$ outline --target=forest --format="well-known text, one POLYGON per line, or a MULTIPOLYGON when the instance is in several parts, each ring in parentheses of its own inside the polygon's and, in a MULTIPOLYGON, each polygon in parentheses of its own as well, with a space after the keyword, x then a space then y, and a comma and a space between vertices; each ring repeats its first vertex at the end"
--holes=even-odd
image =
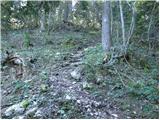
POLYGON ((158 119, 159 117, 159 0, 154 0, 150 1, 144 0, 61 0, 52 1, 42 0, 37 1, 23 0, 15 0, 11 1, 5 0, 0 1, 1 6, 1 54, 0 58, 1 62, 1 118, 4 119, 158 119))

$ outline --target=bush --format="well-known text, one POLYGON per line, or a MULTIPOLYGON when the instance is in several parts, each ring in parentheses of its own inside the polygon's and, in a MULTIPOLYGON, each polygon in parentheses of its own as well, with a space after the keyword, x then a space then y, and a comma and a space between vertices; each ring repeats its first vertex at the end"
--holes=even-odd
POLYGON ((101 65, 102 65, 104 55, 102 47, 99 43, 97 46, 86 49, 85 52, 84 63, 94 67, 101 65))
POLYGON ((84 73, 87 80, 92 81, 90 80, 94 80, 96 79, 96 75, 101 71, 103 66, 102 61, 103 63, 103 58, 104 54, 103 53, 102 47, 99 43, 97 46, 89 48, 86 49, 85 52, 84 60, 83 61, 85 65, 84 73))
POLYGON ((150 101, 151 102, 158 102, 159 98, 158 92, 158 88, 156 86, 157 83, 155 83, 155 80, 150 80, 145 83, 147 84, 143 84, 146 82, 138 82, 130 84, 129 83, 129 87, 128 91, 129 89, 129 94, 133 96, 137 96, 141 98, 144 98, 150 101))

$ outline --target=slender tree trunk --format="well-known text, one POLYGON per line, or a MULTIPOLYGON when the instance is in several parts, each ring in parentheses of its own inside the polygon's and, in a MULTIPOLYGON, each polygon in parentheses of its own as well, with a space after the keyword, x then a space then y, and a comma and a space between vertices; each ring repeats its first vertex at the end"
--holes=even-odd
POLYGON ((48 16, 48 34, 50 34, 51 27, 52 27, 51 23, 52 19, 52 11, 50 9, 48 16))
POLYGON ((69 20, 70 15, 72 11, 72 2, 70 1, 65 1, 64 14, 64 19, 63 20, 68 22, 69 20))
POLYGON ((127 50, 130 38, 132 37, 135 26, 135 23, 136 11, 135 5, 136 1, 131 5, 130 6, 129 2, 127 2, 128 4, 132 10, 132 20, 131 18, 130 28, 127 39, 125 51, 127 50))
POLYGON ((102 24, 100 23, 102 23, 100 14, 99 13, 99 9, 98 11, 96 0, 92 0, 93 12, 95 12, 95 16, 97 21, 99 22, 100 26, 102 26, 102 24))
POLYGON ((113 15, 112 6, 112 2, 110 5, 111 17, 111 34, 112 36, 113 28, 113 15))
POLYGON ((58 21, 61 22, 62 18, 62 12, 63 8, 62 10, 63 6, 63 3, 61 2, 59 6, 58 15, 58 21))
POLYGON ((45 12, 43 8, 40 12, 41 12, 40 15, 40 32, 46 31, 45 30, 45 12))
POLYGON ((104 4, 103 12, 102 19, 102 45, 103 49, 107 55, 108 51, 109 52, 111 45, 111 36, 110 21, 110 1, 105 1, 104 4))
POLYGON ((121 0, 119 0, 120 12, 121 22, 122 32, 123 44, 124 48, 126 44, 125 31, 124 20, 123 13, 121 0))
POLYGON ((151 48, 150 35, 150 31, 153 21, 153 12, 155 8, 155 3, 151 13, 150 18, 150 19, 148 27, 148 39, 147 37, 149 44, 149 52, 151 48))

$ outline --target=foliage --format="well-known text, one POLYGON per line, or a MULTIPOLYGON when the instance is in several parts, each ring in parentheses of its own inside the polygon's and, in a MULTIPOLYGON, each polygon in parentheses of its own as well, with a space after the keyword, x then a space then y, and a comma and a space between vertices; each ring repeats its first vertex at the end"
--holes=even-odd
POLYGON ((158 96, 159 96, 157 85, 156 86, 157 82, 154 80, 150 80, 146 82, 149 84, 146 84, 143 82, 142 81, 134 83, 130 83, 129 86, 128 92, 130 95, 137 96, 141 98, 144 98, 152 102, 158 102, 159 98, 158 96))
POLYGON ((24 40, 23 38, 24 42, 24 47, 28 48, 30 45, 30 37, 29 33, 25 32, 27 33, 24 33, 24 40))
POLYGON ((27 108, 30 102, 27 100, 23 100, 21 103, 24 108, 27 108))
POLYGON ((71 118, 69 119, 74 118, 80 118, 78 117, 82 118, 81 110, 77 107, 79 106, 75 106, 77 105, 71 100, 66 100, 68 101, 61 101, 59 102, 60 106, 60 108, 58 112, 58 113, 60 117, 60 118, 65 119, 63 118, 67 119, 65 118, 71 118))
POLYGON ((104 54, 102 48, 102 47, 99 43, 97 46, 89 48, 85 51, 84 63, 89 65, 93 67, 96 66, 101 65, 103 61, 104 54))
POLYGON ((90 81, 91 80, 95 80, 96 78, 96 73, 101 69, 98 69, 102 67, 103 58, 104 56, 102 55, 104 55, 102 50, 102 46, 98 44, 97 46, 89 48, 86 50, 85 51, 85 55, 83 61, 85 65, 84 73, 86 77, 86 79, 90 81))

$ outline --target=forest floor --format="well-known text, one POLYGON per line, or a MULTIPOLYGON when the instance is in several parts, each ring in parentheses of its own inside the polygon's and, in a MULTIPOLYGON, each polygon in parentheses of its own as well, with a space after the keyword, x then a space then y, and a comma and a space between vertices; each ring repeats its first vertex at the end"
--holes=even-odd
POLYGON ((40 33, 36 30, 32 30, 29 32, 30 40, 33 45, 32 47, 26 48, 22 44, 24 37, 24 30, 11 32, 6 35, 2 35, 2 59, 5 58, 5 50, 11 50, 24 59, 25 69, 27 71, 22 79, 15 79, 13 69, 6 66, 1 72, 2 77, 1 84, 2 98, 1 102, 2 118, 78 118, 111 118, 158 118, 158 105, 159 107, 158 98, 158 52, 153 51, 148 52, 145 47, 136 45, 130 50, 132 56, 128 62, 122 60, 108 69, 98 65, 94 67, 94 63, 100 59, 96 56, 100 50, 95 47, 101 43, 100 33, 95 31, 89 32, 84 32, 62 31, 51 33, 48 37, 47 33, 40 33), (86 61, 93 62, 93 67, 89 64, 85 64, 86 61), (33 59, 32 63, 28 60, 33 59))

